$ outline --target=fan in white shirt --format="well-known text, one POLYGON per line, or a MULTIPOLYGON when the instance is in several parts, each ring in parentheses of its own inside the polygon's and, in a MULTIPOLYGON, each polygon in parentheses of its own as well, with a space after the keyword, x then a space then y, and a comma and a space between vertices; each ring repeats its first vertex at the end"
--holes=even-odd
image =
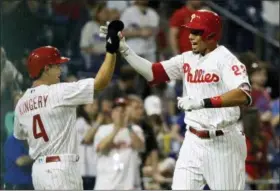
POLYGON ((144 149, 144 136, 142 130, 139 126, 135 125, 128 125, 127 122, 129 112, 126 107, 126 101, 122 98, 117 100, 114 104, 112 114, 113 123, 105 125, 100 126, 95 137, 94 146, 96 150, 97 154, 97 177, 96 181, 95 190, 113 190, 120 189, 118 190, 127 189, 141 189, 140 172, 140 159, 138 155, 139 152, 144 149))

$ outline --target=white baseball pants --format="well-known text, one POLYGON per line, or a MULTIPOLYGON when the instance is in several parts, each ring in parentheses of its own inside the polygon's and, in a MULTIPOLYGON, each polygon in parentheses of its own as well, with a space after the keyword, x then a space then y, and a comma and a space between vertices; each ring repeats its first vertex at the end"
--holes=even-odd
POLYGON ((83 190, 82 177, 81 179, 80 171, 78 165, 78 155, 58 155, 61 161, 55 162, 46 162, 46 157, 38 157, 34 163, 32 169, 32 179, 35 190, 83 190))
POLYGON ((241 132, 237 130, 225 133, 223 136, 219 136, 208 139, 201 139, 191 132, 187 131, 185 137, 183 144, 180 150, 179 157, 176 163, 175 172, 174 172, 172 188, 174 190, 196 190, 203 189, 206 183, 207 183, 211 190, 244 190, 245 186, 245 161, 247 154, 245 135, 241 132))

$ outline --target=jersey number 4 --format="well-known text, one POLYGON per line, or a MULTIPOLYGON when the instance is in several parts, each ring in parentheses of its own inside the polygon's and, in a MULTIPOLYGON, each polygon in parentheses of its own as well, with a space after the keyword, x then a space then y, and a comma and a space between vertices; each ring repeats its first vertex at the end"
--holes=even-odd
POLYGON ((41 118, 39 114, 35 115, 33 117, 33 134, 35 139, 37 139, 41 137, 43 138, 46 143, 47 141, 48 143, 49 139, 47 135, 43 124, 41 118))

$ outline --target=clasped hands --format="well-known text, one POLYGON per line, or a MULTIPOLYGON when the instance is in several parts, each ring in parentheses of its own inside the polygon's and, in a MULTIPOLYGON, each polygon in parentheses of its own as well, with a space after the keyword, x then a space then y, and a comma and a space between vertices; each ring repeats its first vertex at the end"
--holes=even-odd
POLYGON ((125 39, 121 32, 123 30, 124 26, 123 22, 119 20, 115 20, 111 22, 108 21, 106 24, 107 25, 100 26, 99 31, 99 36, 102 38, 106 38, 107 42, 108 40, 107 38, 110 33, 110 31, 114 31, 113 33, 117 32, 117 35, 119 42, 118 50, 122 53, 126 52, 128 50, 128 46, 126 44, 125 39))

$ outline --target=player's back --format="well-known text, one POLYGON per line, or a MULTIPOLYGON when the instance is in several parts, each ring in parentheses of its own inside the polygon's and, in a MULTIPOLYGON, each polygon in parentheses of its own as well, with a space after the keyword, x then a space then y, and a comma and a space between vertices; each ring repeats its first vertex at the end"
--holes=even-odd
POLYGON ((33 88, 27 89, 27 90, 17 104, 15 112, 15 127, 18 126, 15 133, 16 135, 20 135, 20 138, 28 140, 30 156, 35 159, 39 156, 42 156, 58 154, 77 154, 76 133, 74 126, 76 119, 76 105, 88 103, 93 101, 93 79, 88 79, 72 83, 63 83, 47 86, 49 85, 43 85, 33 88))

